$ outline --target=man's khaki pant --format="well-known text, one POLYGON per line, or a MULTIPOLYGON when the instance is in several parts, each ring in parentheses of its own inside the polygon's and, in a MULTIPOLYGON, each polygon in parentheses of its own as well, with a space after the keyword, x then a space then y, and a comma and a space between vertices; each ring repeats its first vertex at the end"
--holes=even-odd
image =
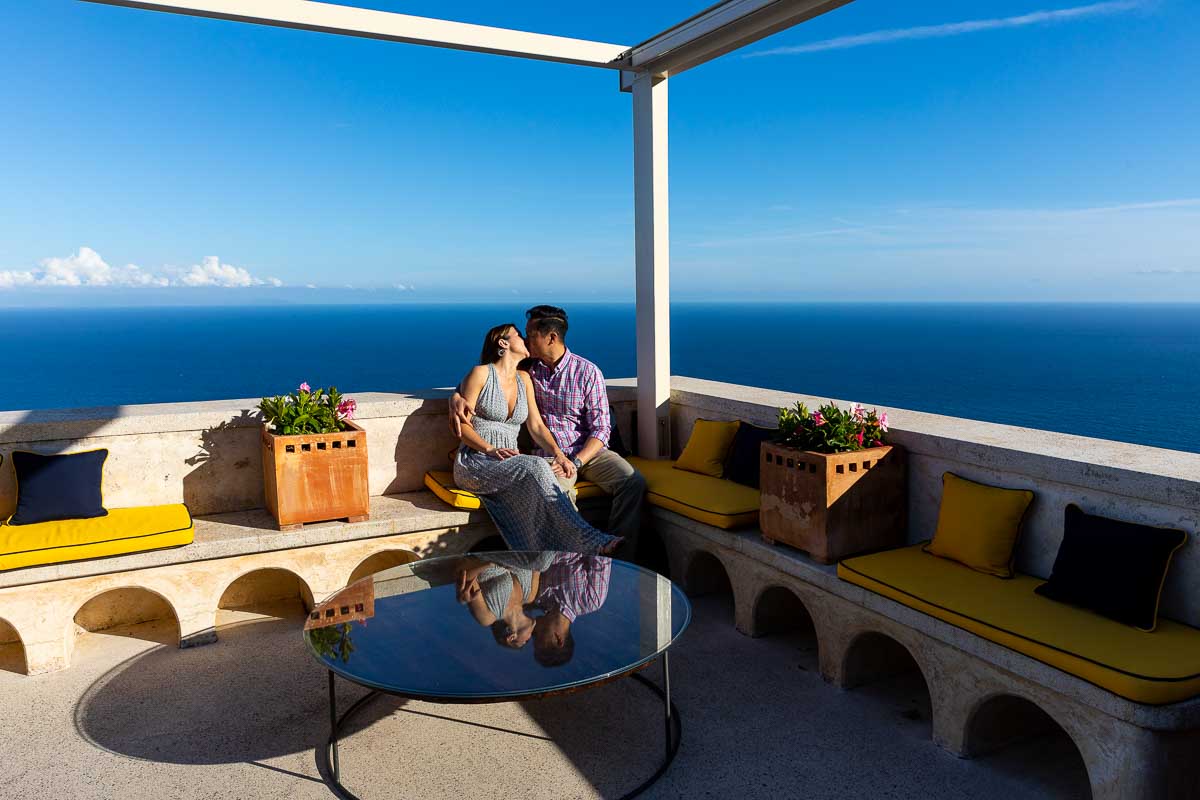
POLYGON ((576 478, 558 477, 559 483, 569 494, 573 503, 576 499, 575 483, 577 479, 592 481, 613 498, 607 533, 626 538, 621 550, 628 559, 635 555, 638 535, 641 527, 642 507, 646 486, 645 479, 629 462, 611 450, 604 449, 578 471, 576 478))

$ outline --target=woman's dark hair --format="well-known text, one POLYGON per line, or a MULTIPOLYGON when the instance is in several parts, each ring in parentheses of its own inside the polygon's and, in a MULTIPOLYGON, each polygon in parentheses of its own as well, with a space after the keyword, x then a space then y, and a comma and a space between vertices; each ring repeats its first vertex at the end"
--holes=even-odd
POLYGON ((497 644, 508 649, 521 649, 524 644, 509 644, 508 637, 510 632, 508 624, 502 619, 498 619, 491 624, 490 629, 497 644))
POLYGON ((567 313, 562 308, 546 305, 538 305, 526 311, 526 318, 532 325, 533 330, 542 335, 546 335, 550 333, 556 333, 561 341, 565 339, 568 328, 567 313))
POLYGON ((485 337, 481 353, 480 364, 485 365, 494 363, 499 360, 501 353, 499 342, 503 339, 510 329, 518 328, 514 323, 507 323, 491 328, 485 337))

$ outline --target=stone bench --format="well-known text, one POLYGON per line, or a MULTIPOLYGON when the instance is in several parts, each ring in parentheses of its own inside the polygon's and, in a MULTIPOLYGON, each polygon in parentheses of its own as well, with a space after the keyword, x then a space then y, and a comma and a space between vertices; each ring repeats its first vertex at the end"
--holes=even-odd
MULTIPOLYGON (((798 551, 763 543, 759 530, 722 531, 661 509, 653 509, 657 529, 666 544, 672 577, 691 591, 703 591, 727 576, 732 589, 737 630, 752 637, 763 633, 781 593, 799 602, 813 621, 822 676, 833 685, 847 689, 916 663, 930 692, 934 742, 961 757, 979 755, 1027 731, 1012 726, 1044 723, 1046 715, 1068 734, 1083 758, 1095 798, 1200 797, 1200 698, 1156 706, 1131 701, 1044 663, 839 578, 835 566, 821 566, 798 551)), ((936 524, 945 470, 988 484, 1033 490, 1036 495, 1015 554, 1018 571, 1035 576, 1048 576, 1062 537, 1063 508, 1074 501, 1095 514, 1190 531, 1193 541, 1175 556, 1162 596, 1161 616, 1199 628, 1200 620, 1200 455, 891 409, 892 442, 907 448, 909 459, 909 545, 931 536, 936 524)), ((779 408, 801 400, 813 407, 826 399, 689 379, 673 380, 671 415, 677 450, 696 419, 739 419, 770 426, 779 408)))
POLYGON ((360 576, 420 557, 465 552, 496 531, 484 512, 450 509, 426 491, 372 497, 370 520, 357 523, 330 522, 309 525, 300 531, 280 532, 265 509, 217 514, 195 518, 195 541, 189 546, 0 572, 0 644, 23 646, 26 674, 39 674, 68 667, 79 629, 96 630, 164 618, 175 621, 181 648, 215 641, 218 608, 241 605, 246 598, 270 599, 271 593, 294 593, 297 587, 306 605, 329 595, 360 576), (263 579, 257 591, 252 585, 256 577, 263 579))
POLYGON ((1072 738, 1087 768, 1094 798, 1137 798, 1194 797, 1200 785, 1200 698, 1164 706, 1150 706, 1132 702, 1057 669, 838 578, 835 565, 821 565, 796 550, 765 544, 757 530, 723 531, 658 508, 651 511, 666 545, 673 578, 691 592, 703 591, 711 582, 715 558, 732 586, 736 629, 750 637, 765 634, 765 597, 782 588, 801 602, 814 624, 822 678, 845 690, 892 673, 907 660, 895 650, 897 643, 915 662, 925 680, 932 706, 933 740, 941 747, 963 758, 982 754, 1018 732, 988 729, 1005 708, 1025 700, 1043 711, 1072 738))

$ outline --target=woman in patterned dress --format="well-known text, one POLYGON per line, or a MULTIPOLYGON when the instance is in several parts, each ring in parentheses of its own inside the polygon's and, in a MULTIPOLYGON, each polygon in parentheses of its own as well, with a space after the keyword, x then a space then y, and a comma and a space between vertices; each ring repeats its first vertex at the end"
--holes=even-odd
POLYGON ((474 367, 464 380, 462 395, 475 412, 470 424, 462 426, 461 445, 454 461, 455 484, 478 495, 511 550, 554 550, 593 554, 610 554, 623 540, 592 527, 579 514, 556 479, 547 459, 518 453, 517 439, 520 427, 524 423, 533 439, 546 451, 554 454, 553 462, 569 477, 574 474, 574 464, 563 452, 540 417, 530 376, 516 366, 529 355, 524 340, 515 324, 504 324, 491 329, 485 338, 479 366, 474 367))

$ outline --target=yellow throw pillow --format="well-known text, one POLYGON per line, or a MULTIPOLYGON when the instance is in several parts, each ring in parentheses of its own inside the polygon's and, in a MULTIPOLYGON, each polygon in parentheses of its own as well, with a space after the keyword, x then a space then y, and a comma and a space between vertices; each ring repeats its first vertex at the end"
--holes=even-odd
POLYGON ((734 441, 740 423, 736 421, 727 422, 698 419, 695 423, 690 437, 674 468, 715 477, 723 477, 724 465, 734 441))
POLYGON ((1012 560, 1021 522, 1034 496, 1032 491, 999 488, 976 483, 947 472, 943 476, 943 492, 936 531, 933 540, 923 548, 926 552, 959 562, 977 571, 1006 578, 1012 577, 1012 560))

